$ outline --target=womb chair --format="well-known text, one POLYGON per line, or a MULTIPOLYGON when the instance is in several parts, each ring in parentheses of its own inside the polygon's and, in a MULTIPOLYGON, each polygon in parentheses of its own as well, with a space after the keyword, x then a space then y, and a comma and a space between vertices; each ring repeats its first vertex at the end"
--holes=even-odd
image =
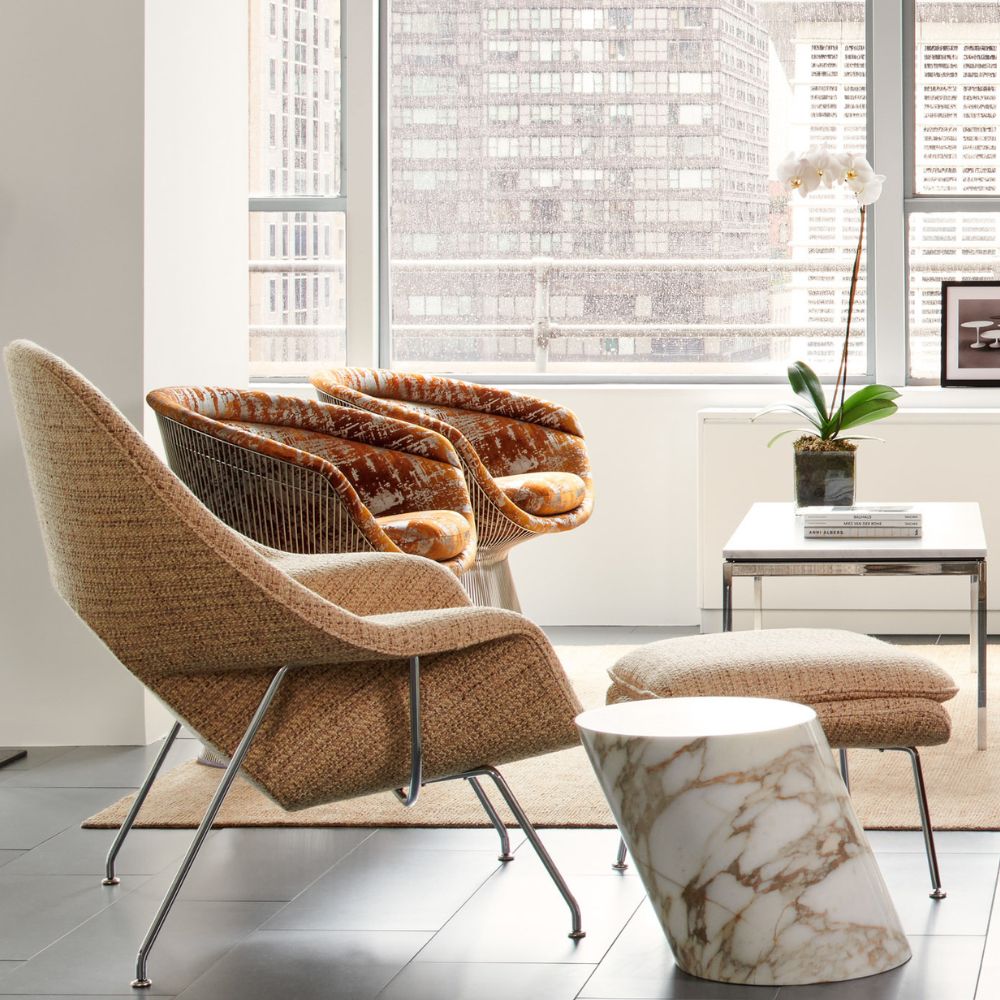
MULTIPOLYGON (((580 707, 544 634, 523 616, 472 605, 452 573, 426 559, 387 553, 311 556, 283 553, 249 542, 218 520, 176 479, 108 400, 63 361, 27 341, 17 341, 4 352, 54 586, 66 601, 135 675, 208 744, 231 758, 220 785, 139 950, 133 987, 148 987, 147 958, 232 782, 240 769, 276 802, 288 810, 389 789, 410 805, 424 784, 459 777, 468 781, 500 835, 502 861, 511 859, 505 828, 479 780, 489 778, 518 820, 571 911, 571 938, 583 937, 580 908, 495 765, 577 744, 573 720, 580 707)), ((153 766, 109 855, 106 883, 115 884, 114 857, 161 764, 165 750, 153 766)))
POLYGON ((307 553, 384 551, 426 556, 459 573, 472 566, 476 550, 473 514, 457 454, 438 433, 390 418, 265 392, 205 387, 181 387, 153 390, 146 400, 157 414, 170 467, 213 513, 232 527, 259 542, 282 550, 307 553))
POLYGON ((315 373, 311 380, 323 400, 417 423, 446 437, 454 446, 464 470, 475 515, 479 548, 474 568, 463 576, 462 583, 477 603, 520 610, 508 563, 509 552, 516 544, 538 535, 570 530, 588 521, 593 508, 593 490, 588 453, 575 415, 564 407, 523 394, 446 378, 348 367, 315 373))

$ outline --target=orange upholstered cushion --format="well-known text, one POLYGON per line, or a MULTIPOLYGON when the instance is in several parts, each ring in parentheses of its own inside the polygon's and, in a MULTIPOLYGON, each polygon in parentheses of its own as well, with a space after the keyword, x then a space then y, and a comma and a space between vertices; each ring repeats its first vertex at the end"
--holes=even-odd
POLYGON ((525 474, 495 478, 495 482, 511 501, 523 510, 537 516, 562 514, 575 510, 584 500, 587 486, 579 476, 566 472, 533 472, 525 474))
POLYGON ((460 513, 450 510, 430 510, 377 517, 376 522, 394 543, 407 554, 424 556, 437 561, 449 560, 460 554, 470 542, 471 530, 469 522, 460 513))

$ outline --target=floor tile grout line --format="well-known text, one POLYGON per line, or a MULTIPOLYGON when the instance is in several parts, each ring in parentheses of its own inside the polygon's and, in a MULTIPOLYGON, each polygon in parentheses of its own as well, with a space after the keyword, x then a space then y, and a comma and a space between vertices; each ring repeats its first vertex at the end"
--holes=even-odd
POLYGON ((635 908, 628 916, 622 924, 618 932, 610 943, 577 993, 575 998, 579 998, 601 965, 607 958, 611 950, 620 938, 646 901, 648 897, 645 893, 643 897, 637 904, 635 908))
MULTIPOLYGON (((986 931, 983 938, 983 950, 980 956, 979 967, 977 971, 976 982, 973 994, 973 1000, 980 1000, 978 996, 980 983, 982 977, 983 967, 986 955, 986 950, 989 943, 989 937, 993 919, 993 914, 997 905, 997 891, 1000 884, 1000 868, 998 868, 997 876, 994 880, 994 885, 993 900, 987 920, 986 931)), ((980 998, 984 1000, 988 998, 980 998)))

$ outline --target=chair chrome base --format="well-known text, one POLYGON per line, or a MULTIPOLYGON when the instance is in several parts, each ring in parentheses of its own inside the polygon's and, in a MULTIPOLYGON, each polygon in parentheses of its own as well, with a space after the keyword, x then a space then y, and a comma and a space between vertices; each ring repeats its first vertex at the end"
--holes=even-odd
MULTIPOLYGON (((486 765, 458 774, 423 780, 422 747, 420 728, 420 659, 415 656, 409 659, 410 720, 411 726, 411 769, 409 789, 395 792, 403 804, 409 806, 416 802, 424 784, 463 779, 469 782, 501 839, 500 861, 513 861, 507 829, 478 779, 484 777, 491 780, 511 811, 570 910, 571 918, 570 939, 579 939, 585 937, 579 905, 511 790, 498 770, 486 765)), ((145 989, 152 985, 146 974, 149 955, 222 804, 249 750, 268 709, 289 668, 285 665, 275 674, 229 762, 185 856, 141 944, 136 961, 136 977, 130 984, 133 989, 145 989)), ((180 728, 177 721, 164 741, 109 852, 104 885, 119 885, 114 866, 116 857, 180 728)))
POLYGON ((521 613, 521 608, 510 569, 506 552, 502 558, 484 565, 478 561, 458 578, 474 604, 481 606, 499 607, 521 613))

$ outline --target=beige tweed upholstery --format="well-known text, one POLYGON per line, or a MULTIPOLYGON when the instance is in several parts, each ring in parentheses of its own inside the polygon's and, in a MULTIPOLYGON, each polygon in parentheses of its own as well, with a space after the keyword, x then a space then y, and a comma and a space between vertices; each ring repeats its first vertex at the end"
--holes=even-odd
POLYGON ((922 656, 862 634, 830 629, 770 629, 680 637, 649 644, 626 655, 608 671, 613 683, 606 694, 608 703, 659 697, 740 695, 783 699, 810 705, 816 712, 832 747, 936 746, 950 737, 950 717, 943 704, 958 692, 952 678, 938 666, 922 656))
POLYGON ((249 542, 216 519, 157 458, 134 429, 99 391, 59 359, 27 341, 16 341, 4 352, 53 582, 61 595, 128 668, 211 746, 230 755, 277 668, 292 664, 244 764, 245 773, 282 807, 295 809, 403 785, 410 775, 407 656, 421 655, 425 777, 434 779, 485 764, 496 765, 577 744, 573 717, 581 709, 544 633, 520 614, 472 605, 453 573, 426 559, 399 554, 288 555, 249 542))

